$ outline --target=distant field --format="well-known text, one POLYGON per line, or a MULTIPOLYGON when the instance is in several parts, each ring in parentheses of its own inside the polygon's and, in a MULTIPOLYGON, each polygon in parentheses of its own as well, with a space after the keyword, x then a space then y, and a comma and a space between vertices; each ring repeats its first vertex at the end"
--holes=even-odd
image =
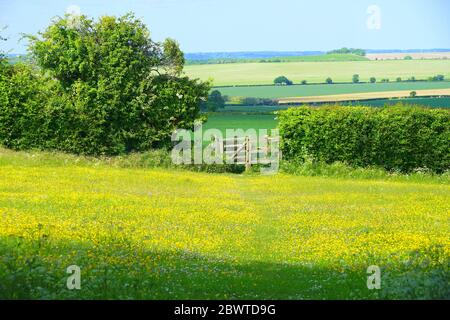
POLYGON ((450 108, 450 97, 443 97, 439 98, 416 98, 394 99, 385 100, 387 99, 360 101, 347 104, 351 105, 361 105, 379 107, 377 106, 391 105, 400 103, 416 105, 420 105, 429 107, 442 108, 450 108))
POLYGON ((383 53, 371 54, 367 54, 366 57, 371 60, 378 60, 399 59, 404 59, 404 57, 409 56, 410 56, 414 59, 449 59, 450 57, 450 52, 430 52, 426 53, 383 53))
POLYGON ((362 56, 351 54, 324 54, 322 55, 296 56, 276 56, 268 58, 244 58, 238 59, 232 58, 197 60, 187 60, 187 65, 210 64, 215 64, 238 63, 268 63, 291 62, 312 62, 335 61, 366 61, 370 59, 362 56))
POLYGON ((280 105, 275 106, 257 105, 259 106, 239 105, 226 105, 225 108, 220 110, 219 112, 222 113, 242 113, 246 114, 248 113, 253 114, 257 113, 258 114, 264 114, 271 113, 275 111, 284 110, 290 107, 288 106, 278 106, 280 105))
POLYGON ((233 87, 219 88, 222 94, 232 96, 267 98, 277 98, 296 97, 313 96, 330 95, 356 93, 394 91, 411 90, 409 91, 440 89, 450 89, 450 82, 391 82, 389 83, 381 83, 369 84, 365 83, 355 84, 311 85, 277 86, 263 86, 241 87, 233 87))
MULTIPOLYGON (((450 108, 450 97, 420 98, 384 99, 348 102, 343 105, 359 105, 379 107, 386 105, 392 105, 401 103, 415 105, 419 105, 427 107, 446 108, 450 108)), ((253 116, 256 114, 262 115, 271 113, 275 111, 284 110, 293 106, 288 105, 274 106, 236 106, 228 105, 219 112, 222 113, 227 113, 234 114, 239 113, 243 114, 234 116, 243 116, 245 113, 248 116, 253 116)), ((258 116, 253 118, 249 118, 258 121, 258 116)), ((217 119, 217 118, 212 120, 212 126, 217 119)), ((221 118, 224 119, 231 119, 229 118, 221 118)))
POLYGON ((413 76, 417 79, 426 79, 431 76, 442 74, 450 79, 450 60, 386 60, 384 61, 366 61, 316 62, 296 62, 274 63, 244 63, 201 65, 189 65, 185 67, 185 71, 188 76, 205 80, 212 78, 215 86, 234 85, 271 84, 276 76, 285 75, 295 83, 299 83, 303 80, 315 83, 324 83, 326 78, 330 77, 336 82, 351 82, 353 74, 359 74, 362 81, 368 81, 371 77, 375 77, 379 80, 383 78, 389 78, 392 82, 398 77, 405 79, 413 76))
MULTIPOLYGON (((283 98, 279 99, 279 104, 302 103, 331 102, 350 101, 354 101, 374 99, 399 98, 404 98, 410 96, 410 91, 388 91, 384 92, 377 92, 355 93, 332 95, 311 96, 303 97, 283 98)), ((430 90, 420 90, 416 91, 417 96, 450 96, 450 89, 434 89, 430 90)))

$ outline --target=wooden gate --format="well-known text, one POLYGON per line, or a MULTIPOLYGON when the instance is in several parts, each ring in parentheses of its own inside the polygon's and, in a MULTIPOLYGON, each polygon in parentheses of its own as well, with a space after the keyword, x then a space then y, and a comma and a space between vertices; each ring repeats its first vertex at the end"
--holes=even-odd
MULTIPOLYGON (((272 137, 265 135, 263 141, 263 147, 259 146, 257 141, 248 136, 242 137, 235 136, 233 139, 223 139, 223 147, 226 163, 240 165, 245 165, 246 170, 249 170, 253 164, 261 164, 265 165, 273 163, 272 147, 272 143, 279 143, 279 137, 272 137)), ((276 161, 280 161, 280 154, 279 150, 276 150, 276 161)))

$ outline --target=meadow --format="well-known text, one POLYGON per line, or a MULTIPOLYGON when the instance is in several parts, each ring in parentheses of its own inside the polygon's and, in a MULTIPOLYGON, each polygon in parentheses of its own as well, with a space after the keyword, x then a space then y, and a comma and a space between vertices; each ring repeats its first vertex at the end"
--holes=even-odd
POLYGON ((384 60, 382 61, 346 61, 320 62, 320 66, 317 62, 296 62, 274 63, 243 63, 221 64, 199 65, 187 65, 184 70, 188 76, 205 80, 212 78, 214 86, 241 85, 257 85, 272 84, 274 79, 278 76, 283 75, 298 84, 304 79, 311 83, 324 83, 326 78, 331 77, 334 82, 351 82, 353 74, 359 74, 361 81, 368 82, 371 76, 378 79, 387 78, 394 82, 397 77, 407 79, 413 76, 417 79, 428 79, 428 77, 443 74, 446 78, 450 78, 450 60, 384 60))
POLYGON ((122 168, 113 166, 107 162, 66 155, 34 152, 14 152, 1 149, 0 154, 0 283, 0 298, 82 299, 308 299, 449 298, 450 232, 448 226, 450 188, 448 178, 428 176, 397 176, 379 179, 295 176, 283 173, 273 176, 193 173, 180 170, 122 168), (81 290, 69 291, 66 287, 66 267, 77 264, 81 269, 81 290), (382 269, 381 290, 367 290, 367 267, 375 264, 382 269))
POLYGON ((442 89, 450 89, 450 82, 446 81, 438 82, 428 82, 395 82, 383 83, 333 84, 296 85, 288 86, 253 86, 231 87, 217 88, 221 93, 230 97, 246 97, 269 98, 303 97, 310 96, 319 96, 343 94, 362 93, 379 92, 400 91, 409 90, 407 91, 442 89))
POLYGON ((229 113, 221 112, 219 113, 213 113, 208 115, 208 119, 203 128, 203 130, 212 129, 219 129, 225 135, 227 129, 245 129, 243 130, 252 129, 273 129, 277 127, 276 115, 272 114, 247 114, 238 112, 234 113, 229 113))

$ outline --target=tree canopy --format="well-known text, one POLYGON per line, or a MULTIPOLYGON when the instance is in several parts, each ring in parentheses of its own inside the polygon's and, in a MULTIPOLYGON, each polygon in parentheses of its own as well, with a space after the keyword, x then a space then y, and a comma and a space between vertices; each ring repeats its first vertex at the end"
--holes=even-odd
MULTIPOLYGON (((175 40, 167 39, 161 43, 153 41, 146 26, 130 13, 121 17, 105 16, 95 21, 85 16, 76 17, 66 16, 53 21, 47 29, 35 36, 28 36, 30 40, 29 50, 41 72, 39 89, 49 99, 33 103, 33 93, 28 96, 28 114, 22 114, 18 122, 39 122, 39 115, 45 115, 45 121, 38 123, 46 138, 22 139, 28 128, 18 129, 15 137, 0 136, 0 143, 17 148, 47 148, 86 154, 117 154, 134 151, 141 151, 169 143, 171 133, 178 128, 192 129, 195 120, 199 118, 200 104, 208 96, 209 84, 183 77, 184 56, 175 40)), ((13 117, 14 107, 8 104, 5 108, 4 118, 13 117)), ((28 67, 27 72, 38 80, 37 74, 28 67)), ((12 125, 0 120, 0 126, 7 128, 12 125)))
POLYGON ((209 95, 206 103, 202 104, 202 109, 206 111, 211 111, 213 112, 218 110, 219 109, 223 109, 225 105, 225 100, 219 90, 213 90, 209 95))
POLYGON ((291 85, 294 83, 286 77, 284 76, 280 76, 274 79, 274 84, 281 85, 291 85))

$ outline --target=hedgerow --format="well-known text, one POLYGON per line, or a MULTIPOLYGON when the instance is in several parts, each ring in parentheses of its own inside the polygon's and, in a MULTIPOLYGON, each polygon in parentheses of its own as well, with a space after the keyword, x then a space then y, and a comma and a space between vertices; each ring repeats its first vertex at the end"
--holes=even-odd
POLYGON ((355 166, 378 166, 388 170, 407 172, 417 169, 428 170, 439 173, 450 169, 450 111, 445 109, 431 109, 415 106, 398 106, 379 108, 334 106, 293 108, 279 112, 280 132, 282 139, 281 147, 284 159, 309 160, 326 163, 342 162, 355 166))

